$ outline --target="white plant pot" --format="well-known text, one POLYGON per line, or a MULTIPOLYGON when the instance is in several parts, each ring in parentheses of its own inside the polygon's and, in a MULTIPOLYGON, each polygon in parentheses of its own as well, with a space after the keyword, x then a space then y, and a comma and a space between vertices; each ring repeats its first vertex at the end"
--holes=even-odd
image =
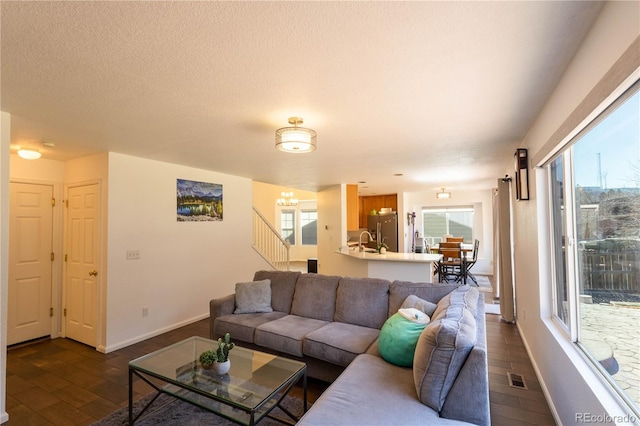
POLYGON ((213 368, 217 375, 223 375, 227 373, 230 369, 230 360, 228 360, 224 362, 216 362, 213 364, 213 368))
POLYGON ((386 250, 387 251, 385 247, 381 247, 380 250, 380 254, 386 254, 386 250))

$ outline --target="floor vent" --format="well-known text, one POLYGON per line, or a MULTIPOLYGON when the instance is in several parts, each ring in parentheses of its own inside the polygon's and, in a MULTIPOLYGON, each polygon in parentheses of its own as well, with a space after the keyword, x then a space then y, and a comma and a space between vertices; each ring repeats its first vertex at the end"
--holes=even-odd
POLYGON ((507 373, 509 384, 509 386, 516 388, 525 389, 526 391, 527 387, 523 376, 519 374, 508 372, 507 373))

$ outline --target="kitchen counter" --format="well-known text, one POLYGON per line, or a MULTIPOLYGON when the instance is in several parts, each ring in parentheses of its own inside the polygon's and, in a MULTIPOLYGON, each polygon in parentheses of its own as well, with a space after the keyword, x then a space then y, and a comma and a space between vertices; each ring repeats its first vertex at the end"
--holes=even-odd
POLYGON ((396 280, 420 282, 434 282, 433 271, 433 263, 438 261, 442 257, 440 254, 422 253, 404 253, 388 252, 384 254, 368 251, 360 252, 357 247, 341 247, 336 253, 347 257, 350 261, 360 263, 353 268, 357 275, 375 278, 381 278, 391 280, 396 280))

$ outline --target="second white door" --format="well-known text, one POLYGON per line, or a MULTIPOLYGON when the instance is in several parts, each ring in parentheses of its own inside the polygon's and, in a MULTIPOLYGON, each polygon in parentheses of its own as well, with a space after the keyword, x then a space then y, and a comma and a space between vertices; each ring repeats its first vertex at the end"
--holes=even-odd
POLYGON ((65 323, 65 333, 68 338, 96 347, 98 342, 99 270, 99 241, 100 201, 98 184, 92 184, 68 188, 68 194, 66 256, 66 267, 65 304, 66 308, 65 323))

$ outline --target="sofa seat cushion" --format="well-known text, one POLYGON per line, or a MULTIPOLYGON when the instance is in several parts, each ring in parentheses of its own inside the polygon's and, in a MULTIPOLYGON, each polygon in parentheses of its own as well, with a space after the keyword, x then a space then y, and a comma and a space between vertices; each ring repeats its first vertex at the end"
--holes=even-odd
POLYGON ((243 341, 250 343, 254 343, 254 334, 256 327, 268 322, 270 322, 286 316, 286 313, 273 311, 269 313, 235 314, 224 315, 215 319, 214 324, 214 331, 216 336, 224 336, 227 332, 231 334, 233 340, 243 341))
POLYGON ((422 403, 416 398, 411 369, 395 366, 378 357, 364 354, 357 357, 347 368, 316 401, 311 408, 298 422, 296 426, 335 425, 393 425, 420 426, 437 424, 450 425, 462 425, 466 423, 440 418, 436 412, 422 403))
POLYGON ((466 286, 452 292, 452 296, 442 299, 432 318, 432 322, 427 326, 419 337, 414 356, 413 371, 416 390, 419 400, 439 412, 442 408, 446 398, 476 341, 477 334, 477 328, 475 316, 477 306, 478 292, 466 286), (463 293, 468 292, 475 294, 475 301, 469 306, 464 302, 472 300, 463 293))
POLYGON ((308 334, 304 340, 303 351, 305 355, 342 366, 346 366, 350 364, 356 356, 365 352, 378 337, 380 330, 356 325, 337 322, 332 322, 308 334))
POLYGON ((328 322, 294 315, 288 315, 273 321, 261 325, 256 328, 254 343, 274 350, 290 354, 299 357, 303 357, 303 341, 306 335, 328 324, 328 322))
POLYGON ((336 300, 336 308, 334 321, 358 325, 365 327, 380 329, 388 317, 387 313, 389 296, 389 290, 390 282, 387 280, 372 278, 341 278, 338 286, 336 300))

